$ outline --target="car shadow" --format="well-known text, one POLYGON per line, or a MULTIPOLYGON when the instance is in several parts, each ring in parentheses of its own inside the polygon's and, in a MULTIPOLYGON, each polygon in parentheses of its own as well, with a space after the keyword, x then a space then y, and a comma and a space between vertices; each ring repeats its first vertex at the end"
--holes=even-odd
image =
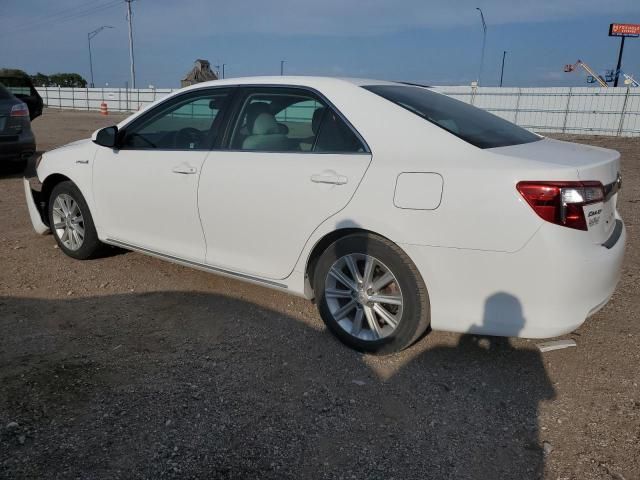
POLYGON ((430 346, 428 339, 403 354, 375 358, 349 350, 323 330, 316 318, 269 309, 244 300, 216 294, 171 291, 58 300, 0 296, 0 478, 365 478, 369 479, 448 478, 539 478, 544 466, 537 421, 539 404, 554 394, 538 351, 513 347, 509 341, 471 335, 445 336, 430 346))

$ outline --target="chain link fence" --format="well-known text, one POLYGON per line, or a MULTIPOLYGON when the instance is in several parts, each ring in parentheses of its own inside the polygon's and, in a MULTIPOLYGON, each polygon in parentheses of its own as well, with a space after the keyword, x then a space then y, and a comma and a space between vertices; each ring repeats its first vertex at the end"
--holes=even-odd
MULTIPOLYGON (((528 129, 541 133, 568 133, 635 137, 640 135, 640 88, 623 87, 613 88, 569 87, 539 88, 471 87, 467 86, 437 86, 434 90, 486 110, 528 129)), ((38 90, 48 108, 87 110, 99 110, 102 102, 106 103, 109 111, 126 112, 136 111, 169 94, 176 89, 79 88, 42 87, 38 90)))

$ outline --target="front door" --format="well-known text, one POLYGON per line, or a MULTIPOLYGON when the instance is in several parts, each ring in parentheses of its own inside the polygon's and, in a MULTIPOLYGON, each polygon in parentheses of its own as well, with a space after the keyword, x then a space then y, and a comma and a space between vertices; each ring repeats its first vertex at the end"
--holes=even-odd
POLYGON ((215 144, 223 110, 229 95, 229 90, 205 89, 190 92, 164 102, 124 127, 119 139, 119 149, 98 148, 93 167, 93 188, 99 226, 109 240, 184 259, 203 262, 205 257, 205 242, 198 212, 197 188, 203 164, 211 149, 215 144))

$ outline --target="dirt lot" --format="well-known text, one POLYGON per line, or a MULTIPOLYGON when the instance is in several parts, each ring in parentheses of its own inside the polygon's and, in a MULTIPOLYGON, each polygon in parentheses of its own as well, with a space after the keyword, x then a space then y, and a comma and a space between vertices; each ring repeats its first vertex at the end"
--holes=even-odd
MULTIPOLYGON (((640 240, 640 139, 581 137, 578 141, 615 148, 622 152, 624 185, 620 207, 628 227, 629 241, 623 276, 612 302, 569 337, 577 340, 578 348, 539 354, 534 341, 482 338, 435 332, 404 353, 382 358, 358 354, 343 347, 325 330, 312 304, 277 292, 177 266, 134 253, 122 253, 82 263, 63 256, 50 236, 36 236, 29 223, 20 177, 0 175, 0 249, 0 478, 112 478, 180 478, 511 479, 640 479, 640 240)), ((48 111, 33 123, 41 150, 89 135, 94 129, 117 120, 92 113, 48 111)))

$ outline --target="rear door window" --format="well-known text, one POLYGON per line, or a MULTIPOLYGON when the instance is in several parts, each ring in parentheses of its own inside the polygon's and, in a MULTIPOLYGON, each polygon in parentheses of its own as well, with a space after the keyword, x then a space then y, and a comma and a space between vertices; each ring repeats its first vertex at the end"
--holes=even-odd
POLYGON ((241 106, 231 137, 230 148, 237 150, 276 151, 290 152, 301 151, 311 151, 315 142, 319 127, 318 116, 317 112, 325 108, 325 104, 309 92, 303 90, 291 88, 249 88, 241 106))
POLYGON ((367 151, 364 144, 353 130, 330 105, 314 93, 307 90, 288 87, 254 87, 246 89, 246 94, 240 108, 231 137, 230 148, 236 150, 335 153, 358 153, 367 151))

